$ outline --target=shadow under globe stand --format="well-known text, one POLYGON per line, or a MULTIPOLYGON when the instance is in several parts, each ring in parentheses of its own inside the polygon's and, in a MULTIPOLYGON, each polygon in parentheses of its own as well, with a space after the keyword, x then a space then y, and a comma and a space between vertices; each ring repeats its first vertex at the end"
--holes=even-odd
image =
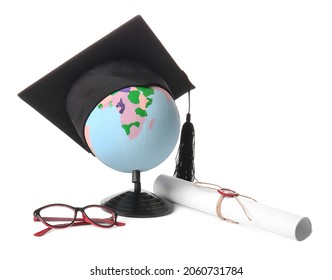
POLYGON ((143 218, 163 216, 171 213, 174 210, 173 203, 156 195, 155 194, 141 189, 140 172, 139 170, 134 170, 132 173, 132 181, 134 185, 134 189, 115 195, 106 198, 102 200, 101 204, 109 207, 117 211, 118 215, 129 217, 143 218))

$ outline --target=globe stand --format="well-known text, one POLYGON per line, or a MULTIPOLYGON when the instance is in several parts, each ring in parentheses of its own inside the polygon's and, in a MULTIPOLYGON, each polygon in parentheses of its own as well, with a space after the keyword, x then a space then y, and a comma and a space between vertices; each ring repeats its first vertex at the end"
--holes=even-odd
POLYGON ((140 171, 134 170, 132 173, 132 181, 134 184, 134 191, 128 191, 106 198, 102 200, 101 204, 109 207, 115 210, 120 216, 131 217, 143 218, 156 217, 163 216, 169 214, 173 211, 173 203, 165 199, 161 198, 150 192, 141 190, 140 171))

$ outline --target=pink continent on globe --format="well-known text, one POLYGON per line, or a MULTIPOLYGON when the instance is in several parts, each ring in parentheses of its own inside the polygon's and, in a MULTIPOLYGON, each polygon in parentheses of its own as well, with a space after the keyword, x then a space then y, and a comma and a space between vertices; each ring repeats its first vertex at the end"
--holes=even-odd
MULTIPOLYGON (((139 103, 137 104, 132 103, 128 98, 129 92, 125 91, 119 91, 114 94, 110 95, 100 102, 100 109, 104 109, 108 107, 116 106, 116 108, 120 114, 121 124, 124 125, 128 125, 138 122, 140 126, 131 125, 130 132, 128 136, 131 140, 137 137, 141 131, 146 118, 138 115, 135 110, 140 107, 142 110, 146 110, 146 105, 149 100, 141 93, 139 96, 139 103)), ((130 91, 138 89, 135 87, 131 87, 130 91)))

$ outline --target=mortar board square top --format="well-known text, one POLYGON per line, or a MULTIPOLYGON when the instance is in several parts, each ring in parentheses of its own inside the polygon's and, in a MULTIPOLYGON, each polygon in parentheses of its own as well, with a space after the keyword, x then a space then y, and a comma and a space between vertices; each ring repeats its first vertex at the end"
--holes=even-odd
POLYGON ((179 67, 140 15, 132 19, 81 52, 18 94, 20 97, 90 153, 90 151, 85 142, 83 132, 84 124, 90 112, 104 97, 117 90, 130 86, 144 86, 155 85, 164 88, 175 99, 194 88, 187 76, 179 67))

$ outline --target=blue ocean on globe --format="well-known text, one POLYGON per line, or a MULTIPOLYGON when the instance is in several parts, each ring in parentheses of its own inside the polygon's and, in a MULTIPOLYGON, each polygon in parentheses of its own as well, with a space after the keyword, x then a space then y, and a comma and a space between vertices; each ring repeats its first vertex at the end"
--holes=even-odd
POLYGON ((100 102, 91 113, 87 119, 84 132, 86 141, 93 154, 106 165, 116 170, 123 172, 131 172, 134 170, 144 171, 152 169, 162 163, 170 154, 173 150, 177 142, 180 129, 180 120, 178 110, 174 101, 168 92, 159 87, 137 87, 133 86, 119 90, 109 95, 100 102))

